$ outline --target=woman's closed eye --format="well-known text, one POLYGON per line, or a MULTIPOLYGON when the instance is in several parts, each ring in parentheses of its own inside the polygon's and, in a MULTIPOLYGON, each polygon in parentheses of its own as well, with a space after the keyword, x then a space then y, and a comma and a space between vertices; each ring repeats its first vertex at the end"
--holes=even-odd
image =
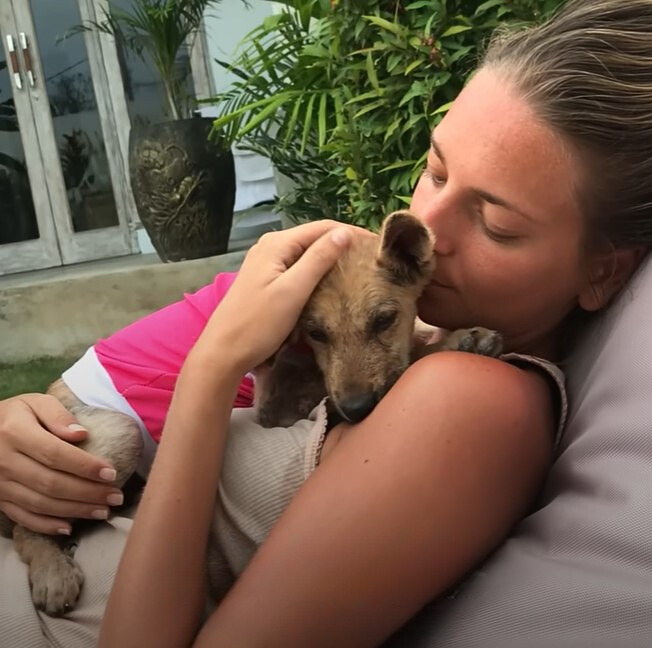
POLYGON ((423 171, 422 175, 430 180, 435 187, 439 188, 445 185, 446 181, 446 177, 442 174, 431 169, 427 167, 423 171))
POLYGON ((477 218, 479 225, 487 237, 496 242, 505 244, 509 243, 513 243, 521 238, 522 235, 504 230, 498 227, 493 223, 487 220, 482 213, 478 213, 477 218))

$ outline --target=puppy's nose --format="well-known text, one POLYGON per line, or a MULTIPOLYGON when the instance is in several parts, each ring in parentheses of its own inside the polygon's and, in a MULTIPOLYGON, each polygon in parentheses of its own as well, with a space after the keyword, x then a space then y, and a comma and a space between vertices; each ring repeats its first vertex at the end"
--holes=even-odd
POLYGON ((338 403, 339 408, 344 416, 351 422, 358 422, 365 418, 374 408, 377 403, 376 395, 372 392, 352 396, 343 400, 338 403))

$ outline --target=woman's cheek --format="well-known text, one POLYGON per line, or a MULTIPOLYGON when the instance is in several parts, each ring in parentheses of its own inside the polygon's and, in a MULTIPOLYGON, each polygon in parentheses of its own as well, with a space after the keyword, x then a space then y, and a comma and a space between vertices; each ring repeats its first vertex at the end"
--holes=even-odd
POLYGON ((477 297, 485 301, 487 297, 494 295, 498 296, 505 293, 510 293, 509 288, 518 278, 519 270, 505 254, 498 247, 496 243, 480 235, 475 235, 474 251, 467 266, 468 270, 466 283, 471 292, 477 297))

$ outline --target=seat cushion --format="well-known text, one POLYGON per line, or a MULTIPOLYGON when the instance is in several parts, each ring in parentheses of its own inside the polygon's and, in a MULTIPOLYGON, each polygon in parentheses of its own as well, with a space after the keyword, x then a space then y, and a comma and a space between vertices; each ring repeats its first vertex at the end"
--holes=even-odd
POLYGON ((455 596, 429 606, 390 641, 388 645, 406 647, 514 648, 565 647, 649 648, 652 644, 652 261, 649 257, 614 304, 589 327, 569 360, 566 370, 570 401, 569 423, 537 509, 516 528, 512 536, 465 582, 455 596))

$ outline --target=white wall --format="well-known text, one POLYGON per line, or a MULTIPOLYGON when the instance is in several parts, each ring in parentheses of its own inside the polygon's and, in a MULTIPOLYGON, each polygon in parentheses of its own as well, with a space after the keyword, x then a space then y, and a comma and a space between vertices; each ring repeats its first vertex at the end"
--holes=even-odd
POLYGON ((216 92, 225 92, 236 77, 217 64, 215 58, 230 62, 240 42, 248 33, 262 22, 264 18, 272 14, 276 3, 265 0, 250 0, 248 9, 240 0, 227 0, 208 12, 205 17, 205 21, 209 55, 216 92))
MULTIPOLYGON (((281 5, 265 0, 250 0, 248 9, 241 0, 228 0, 206 14, 205 20, 208 54, 216 92, 225 92, 237 77, 216 63, 214 59, 217 57, 224 61, 232 61, 243 38, 267 17, 279 9, 281 5)), ((273 199, 275 192, 272 164, 267 159, 257 155, 234 149, 236 172, 236 211, 245 210, 262 201, 273 199)), ((204 107, 201 111, 205 116, 214 116, 217 112, 210 107, 204 107)), ((277 219, 270 212, 270 218, 277 219)))

